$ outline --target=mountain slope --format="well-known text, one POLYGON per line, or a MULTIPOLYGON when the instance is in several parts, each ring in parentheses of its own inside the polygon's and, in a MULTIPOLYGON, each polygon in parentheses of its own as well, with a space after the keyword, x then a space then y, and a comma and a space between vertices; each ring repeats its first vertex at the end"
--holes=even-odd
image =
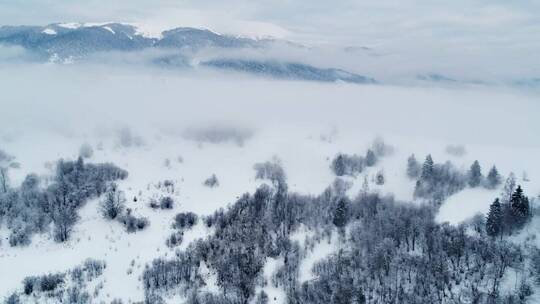
POLYGON ((207 30, 191 28, 178 28, 163 32, 161 38, 152 38, 144 36, 135 26, 118 23, 110 23, 99 25, 64 24, 58 23, 45 26, 8 26, 0 27, 0 44, 20 46, 28 50, 39 53, 45 56, 56 56, 62 59, 73 57, 80 58, 96 52, 115 51, 134 51, 148 48, 175 49, 189 48, 195 51, 204 47, 238 48, 243 47, 256 47, 260 43, 256 40, 220 35, 207 30))
POLYGON ((226 70, 246 73, 267 76, 282 79, 290 79, 329 82, 341 81, 353 83, 377 83, 374 79, 342 70, 331 68, 319 68, 309 65, 300 63, 286 62, 250 60, 236 59, 216 59, 207 61, 201 63, 201 65, 222 70, 226 70))

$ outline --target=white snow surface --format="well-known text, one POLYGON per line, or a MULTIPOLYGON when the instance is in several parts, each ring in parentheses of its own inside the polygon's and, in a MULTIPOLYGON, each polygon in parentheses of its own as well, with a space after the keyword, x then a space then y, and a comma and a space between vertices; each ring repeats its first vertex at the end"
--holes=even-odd
POLYGON ((57 24, 58 26, 70 29, 76 29, 82 26, 82 24, 81 23, 73 22, 69 22, 65 23, 61 23, 57 24))
MULTIPOLYGON (((271 81, 227 78, 219 79, 213 76, 172 74, 153 71, 139 72, 118 70, 103 74, 100 69, 81 71, 77 68, 41 66, 1 71, 0 79, 5 85, 1 105, 7 118, 0 121, 0 148, 15 156, 22 168, 10 170, 11 184, 17 186, 31 171, 43 176, 52 175, 51 164, 60 158, 75 159, 80 145, 86 142, 94 147, 94 155, 88 162, 111 162, 127 170, 130 176, 119 184, 135 214, 149 217, 150 227, 140 232, 128 234, 119 223, 104 220, 98 213, 98 200, 89 201, 80 211, 81 217, 69 242, 62 244, 55 243, 49 235, 37 235, 29 247, 13 248, 8 245, 6 227, 0 227, 0 298, 19 288, 24 277, 69 269, 89 258, 106 260, 105 287, 98 300, 142 301, 143 291, 139 279, 145 264, 158 257, 172 256, 174 251, 165 246, 165 239, 172 231, 172 217, 180 211, 193 211, 203 216, 232 203, 245 192, 253 192, 262 182, 254 179, 253 164, 277 157, 282 161, 291 191, 318 195, 335 179, 329 168, 330 161, 337 152, 364 154, 374 138, 380 136, 395 149, 394 153, 384 158, 374 167, 354 178, 348 178, 354 185, 348 192, 352 197, 359 191, 366 175, 371 190, 394 194, 398 200, 413 201, 414 182, 405 176, 406 158, 414 152, 420 162, 430 152, 437 163, 449 160, 465 171, 475 159, 479 160, 484 173, 495 163, 504 177, 513 170, 519 178, 525 170, 530 181, 519 181, 529 196, 540 194, 540 144, 536 139, 538 134, 540 106, 536 98, 516 92, 469 89, 435 89, 271 81), (240 126, 252 129, 254 135, 240 146, 233 142, 218 143, 196 142, 182 137, 185 127, 206 125, 240 126), (155 211, 147 207, 148 199, 168 195, 155 186, 166 178, 176 182, 175 209, 155 211), (126 127, 140 140, 140 144, 125 148, 119 144, 118 130, 126 127), (450 144, 463 144, 468 152, 462 158, 446 154, 445 147, 450 144), (209 189, 201 183, 214 173, 218 178, 221 186, 209 189), (381 168, 385 172, 386 184, 377 187, 371 179, 381 168), (132 273, 128 274, 131 261, 135 261, 132 273)), ((437 220, 458 223, 478 213, 486 211, 500 190, 467 189, 449 198, 440 209, 437 220)), ((324 240, 302 262, 301 280, 312 279, 311 266, 318 260, 335 251, 337 242, 324 240)), ((200 224, 185 234, 181 250, 190 242, 213 233, 200 224)), ((281 261, 268 259, 264 271, 268 278, 281 261)), ((272 298, 283 299, 283 291, 266 286, 265 290, 272 298)), ((208 282, 212 282, 212 272, 207 272, 208 282)), ((310 232, 303 231, 298 241, 310 232)))
POLYGON ((49 28, 47 28, 42 31, 42 32, 48 35, 55 35, 58 33, 54 30, 49 28))
POLYGON ((104 29, 112 33, 113 34, 115 34, 115 31, 111 29, 111 28, 107 26, 103 26, 104 29))

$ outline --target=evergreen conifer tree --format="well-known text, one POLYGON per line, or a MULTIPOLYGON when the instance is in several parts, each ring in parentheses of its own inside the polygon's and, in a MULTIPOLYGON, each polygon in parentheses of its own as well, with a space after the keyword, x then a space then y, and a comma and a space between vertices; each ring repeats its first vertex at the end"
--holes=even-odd
POLYGON ((365 161, 366 166, 370 167, 375 165, 377 161, 377 158, 374 152, 370 149, 369 148, 366 154, 365 161))
POLYGON ((490 170, 487 176, 487 186, 489 189, 493 189, 500 185, 501 181, 501 177, 496 167, 494 165, 490 170))
POLYGON ((423 164, 421 174, 421 179, 424 180, 429 180, 432 178, 434 169, 434 163, 432 158, 430 154, 428 154, 423 164))
POLYGON ((482 177, 481 168, 478 161, 476 160, 475 160, 470 169, 468 178, 469 178, 468 182, 470 187, 475 187, 479 186, 482 181, 482 177))
POLYGON ((490 210, 487 217, 486 224, 486 231, 489 236, 495 237, 502 233, 502 219, 503 221, 502 207, 498 198, 490 205, 490 210))
POLYGON ((349 209, 348 202, 346 198, 343 198, 338 201, 334 214, 333 221, 334 225, 340 228, 344 227, 347 223, 348 219, 348 215, 349 209))
POLYGON ((414 154, 412 154, 407 160, 407 176, 412 179, 414 179, 418 177, 420 173, 420 166, 414 154))
POLYGON ((522 187, 518 185, 515 191, 512 195, 510 202, 511 212, 513 220, 513 224, 515 225, 515 228, 521 228, 525 224, 528 219, 530 215, 530 210, 529 201, 527 197, 523 193, 522 187))
POLYGON ((341 176, 345 175, 346 167, 344 157, 341 153, 337 155, 332 162, 331 168, 336 176, 341 176))

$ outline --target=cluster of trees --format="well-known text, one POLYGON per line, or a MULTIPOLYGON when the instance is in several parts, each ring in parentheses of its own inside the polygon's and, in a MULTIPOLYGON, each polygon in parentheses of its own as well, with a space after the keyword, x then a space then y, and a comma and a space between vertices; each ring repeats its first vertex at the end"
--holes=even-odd
POLYGON ((532 213, 529 198, 524 193, 520 185, 515 188, 515 180, 512 175, 507 179, 502 195, 502 201, 498 198, 490 205, 490 209, 486 221, 486 231, 488 235, 495 238, 499 236, 500 238, 522 228, 530 219, 532 217, 532 213))
MULTIPOLYGON (((344 176, 346 175, 351 176, 355 176, 363 171, 367 163, 364 157, 355 154, 351 155, 340 153, 335 156, 330 165, 331 169, 336 176, 344 176)), ((368 152, 371 152, 370 155, 374 155, 372 151, 368 149, 368 152)), ((376 163, 371 161, 370 163, 376 163)))
MULTIPOLYGON (((137 217, 132 214, 131 208, 125 208, 126 201, 124 192, 118 188, 118 187, 115 183, 111 183, 99 205, 100 211, 104 218, 110 220, 116 220, 124 226, 127 232, 134 232, 145 229, 149 224, 149 220, 144 217, 137 217)), ((171 209, 173 205, 173 200, 169 197, 163 197, 158 207, 165 209, 171 209)))
MULTIPOLYGON (((191 303, 267 303, 269 297, 263 292, 256 292, 258 286, 270 284, 285 291, 287 303, 517 303, 524 303, 531 294, 531 282, 525 276, 521 276, 514 289, 502 284, 505 273, 510 269, 523 274, 522 269, 534 264, 526 250, 505 241, 493 241, 485 223, 472 227, 474 232, 465 224, 457 226, 436 223, 435 216, 438 206, 409 204, 395 201, 391 196, 382 196, 376 193, 362 192, 353 200, 345 196, 343 183, 336 182, 317 197, 288 192, 285 177, 272 186, 262 185, 253 195, 245 194, 227 209, 221 209, 203 219, 206 225, 214 228, 214 234, 191 244, 172 259, 157 259, 144 270, 143 280, 147 303, 160 303, 164 294, 179 290, 191 303), (291 235, 302 225, 314 233, 313 240, 322 241, 337 231, 341 249, 315 264, 312 270, 316 277, 303 283, 299 277, 301 261, 312 246, 293 241, 291 235), (200 290, 206 283, 198 270, 203 264, 216 274, 219 293, 210 293, 200 290), (283 259, 283 265, 275 270, 269 283, 261 274, 267 258, 283 259)), ((441 191, 436 187, 446 187, 445 183, 433 183, 434 191, 441 191)), ((179 226, 185 226, 186 219, 183 214, 179 226)), ((520 196, 514 192, 515 201, 520 196)))
POLYGON ((153 209, 173 209, 174 205, 174 200, 172 197, 168 196, 164 196, 159 199, 159 201, 152 199, 149 204, 149 206, 153 209))
POLYGON ((84 263, 66 272, 52 273, 36 276, 30 276, 25 278, 22 283, 22 291, 11 294, 5 301, 5 303, 14 304, 33 302, 88 304, 92 303, 93 298, 99 294, 100 289, 96 288, 92 294, 87 290, 88 285, 103 274, 107 264, 103 261, 91 259, 87 259, 84 263))
POLYGON ((127 232, 131 233, 143 230, 150 224, 149 220, 145 217, 140 216, 136 216, 132 214, 132 210, 130 208, 126 208, 126 213, 119 217, 118 219, 120 223, 122 223, 125 228, 127 232))
POLYGON ((281 164, 281 161, 277 158, 275 158, 271 161, 267 161, 262 163, 256 163, 254 166, 255 174, 255 178, 258 179, 267 180, 271 181, 274 185, 281 183, 287 178, 281 164))
MULTIPOLYGON (((288 236, 300 222, 295 221, 305 207, 306 197, 300 196, 289 199, 283 169, 274 162, 268 162, 256 167, 264 168, 256 173, 265 172, 259 177, 270 179, 275 186, 271 187, 266 185, 261 186, 254 195, 245 194, 236 203, 226 210, 221 209, 204 219, 205 225, 214 228, 215 234, 204 240, 199 240, 189 245, 188 249, 180 254, 172 261, 157 260, 144 271, 143 280, 148 302, 154 303, 161 292, 179 288, 187 289, 186 295, 204 284, 198 273, 199 266, 204 263, 216 273, 218 286, 223 290, 224 294, 217 297, 195 293, 189 301, 213 301, 213 303, 247 303, 253 296, 267 256, 278 256, 282 249, 283 243, 288 241, 288 236)), ((188 215, 180 215, 174 226, 184 227, 192 222, 188 215)))
POLYGON ((172 228, 176 230, 167 238, 166 243, 167 246, 172 248, 177 246, 181 244, 183 240, 184 231, 191 229, 198 221, 198 217, 195 213, 189 212, 185 213, 178 213, 174 218, 172 228))
POLYGON ((185 213, 179 213, 174 217, 174 221, 172 227, 172 228, 180 230, 186 230, 191 228, 195 225, 196 225, 198 221, 198 217, 195 213, 191 212, 187 212, 185 213))
POLYGON ((375 166, 379 159, 393 152, 393 148, 385 143, 381 138, 376 138, 373 143, 364 156, 354 154, 350 155, 339 153, 335 156, 331 163, 330 167, 336 176, 355 176, 363 171, 365 167, 370 167, 375 166))
POLYGON ((407 176, 417 181, 415 187, 415 197, 427 198, 432 200, 437 203, 442 202, 446 197, 459 191, 468 186, 472 188, 482 186, 486 188, 493 189, 497 187, 501 184, 501 177, 496 167, 493 166, 486 177, 482 174, 481 167, 478 161, 474 161, 468 172, 464 173, 454 167, 452 163, 448 161, 442 164, 435 164, 431 155, 427 155, 422 165, 416 159, 414 154, 407 159, 407 176))
POLYGON ((111 182, 126 178, 128 172, 110 164, 85 164, 81 156, 75 161, 58 161, 56 167, 56 173, 46 185, 41 185, 43 181, 35 174, 28 175, 19 188, 12 188, 7 185, 5 190, 0 191, 0 220, 4 220, 11 233, 9 237, 9 242, 11 246, 25 245, 29 244, 31 235, 35 233, 43 233, 48 231, 49 224, 53 222, 53 236, 56 241, 63 242, 68 239, 73 228, 79 217, 78 210, 88 199, 99 196, 104 193, 111 182))

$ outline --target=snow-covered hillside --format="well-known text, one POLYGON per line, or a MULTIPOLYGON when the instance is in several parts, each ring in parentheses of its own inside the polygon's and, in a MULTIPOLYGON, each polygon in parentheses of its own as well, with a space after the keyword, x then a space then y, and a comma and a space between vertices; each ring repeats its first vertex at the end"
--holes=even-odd
MULTIPOLYGON (((69 270, 91 258, 105 261, 107 266, 101 278, 102 288, 95 300, 109 302, 117 298, 129 302, 143 301, 144 297, 141 276, 147 264, 158 257, 174 257, 176 249, 184 250, 191 241, 211 235, 214 231, 201 222, 185 232, 181 248, 168 248, 165 241, 174 230, 171 226, 176 213, 190 211, 203 216, 230 205, 246 192, 253 193, 266 180, 255 180, 254 164, 279 158, 287 177, 289 191, 312 195, 321 194, 336 178, 330 168, 332 159, 339 153, 363 155, 378 136, 392 147, 392 152, 356 176, 342 178, 352 183, 347 195, 353 197, 368 187, 368 191, 393 195, 398 201, 419 205, 425 201, 413 197, 415 182, 406 176, 407 159, 413 152, 421 162, 430 153, 436 163, 452 162, 457 169, 467 172, 474 160, 479 160, 484 176, 492 165, 496 165, 503 178, 513 171, 529 198, 540 195, 540 145, 538 140, 540 105, 535 97, 511 91, 488 91, 476 88, 456 89, 430 89, 366 85, 295 83, 241 78, 221 79, 206 75, 177 75, 161 71, 105 70, 101 66, 83 71, 76 67, 34 66, 1 71, 2 90, 0 130, 0 149, 13 156, 18 165, 8 170, 10 183, 14 188, 21 184, 27 174, 35 173, 44 178, 54 175, 54 163, 59 159, 77 160, 80 146, 89 143, 94 153, 84 162, 93 163, 110 162, 129 172, 127 179, 117 182, 127 199, 126 205, 135 215, 147 217, 150 223, 147 229, 129 234, 119 222, 105 220, 99 212, 99 198, 90 199, 79 211, 80 217, 69 240, 64 243, 55 242, 50 233, 35 234, 29 247, 11 247, 8 241, 9 231, 4 225, 0 230, 0 298, 21 289, 23 279, 28 276, 69 270), (148 204, 165 196, 171 196, 175 203, 172 210, 151 209, 148 204), (219 186, 210 188, 202 183, 214 173, 219 181, 219 186), (448 152, 448 145, 463 145, 463 155, 448 152), (384 185, 376 184, 377 172, 384 172, 384 185), (167 180, 174 182, 174 191, 162 184, 167 180)), ((475 189, 467 188, 445 199, 435 219, 457 225, 478 213, 486 213, 501 189, 475 189)), ((311 269, 316 261, 340 249, 339 236, 335 233, 313 246, 301 264, 300 277, 304 282, 314 277, 311 269)), ((285 291, 269 285, 263 288, 273 303, 285 303, 285 291)), ((268 281, 283 262, 281 258, 267 258, 263 273, 268 281)), ((312 232, 305 227, 291 237, 304 247, 312 232)), ((206 270, 207 290, 216 292, 214 272, 206 270)), ((168 300, 183 298, 173 294, 168 300)))

